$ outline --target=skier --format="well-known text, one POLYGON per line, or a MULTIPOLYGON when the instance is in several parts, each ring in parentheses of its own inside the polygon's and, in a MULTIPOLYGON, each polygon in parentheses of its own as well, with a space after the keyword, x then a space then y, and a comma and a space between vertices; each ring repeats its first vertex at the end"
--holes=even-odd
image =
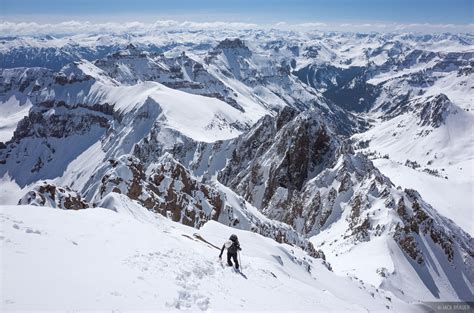
POLYGON ((230 240, 226 241, 221 250, 221 252, 219 256, 219 259, 221 259, 225 248, 227 248, 227 262, 229 266, 234 266, 231 260, 232 258, 235 264, 235 267, 238 271, 239 267, 239 263, 237 257, 237 251, 242 250, 239 243, 237 236, 233 233, 230 237, 230 240))

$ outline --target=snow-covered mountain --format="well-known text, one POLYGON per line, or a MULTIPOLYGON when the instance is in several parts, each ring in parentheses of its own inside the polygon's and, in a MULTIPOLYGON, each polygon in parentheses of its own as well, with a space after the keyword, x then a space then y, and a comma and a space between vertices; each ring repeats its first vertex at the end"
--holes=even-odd
POLYGON ((421 310, 420 301, 474 301, 474 252, 472 210, 474 203, 472 90, 474 55, 472 35, 355 34, 349 33, 291 32, 278 30, 211 30, 165 32, 143 35, 88 35, 3 38, 0 44, 2 63, 0 82, 0 201, 2 205, 2 249, 6 251, 7 285, 3 305, 7 309, 53 309, 47 302, 59 287, 64 300, 57 309, 109 308, 115 302, 120 308, 225 310, 224 291, 233 293, 235 305, 252 310, 263 309, 262 297, 276 298, 271 309, 300 309, 319 310, 330 307, 337 310, 421 310), (238 233, 245 250, 244 276, 235 286, 227 282, 234 273, 215 262, 218 251, 200 238, 219 246, 233 232, 238 233), (90 300, 76 302, 67 295, 78 292, 68 281, 87 287, 94 270, 111 276, 110 285, 105 280, 83 295, 90 300), (29 276, 32 291, 51 276, 41 293, 20 298, 24 274, 29 276), (67 267, 53 256, 65 249, 71 266, 78 269, 76 278, 66 273, 67 267), (37 259, 43 270, 25 272, 19 266, 31 258, 37 259), (55 253, 41 254, 41 246, 55 253), (145 291, 150 286, 159 292, 145 291))

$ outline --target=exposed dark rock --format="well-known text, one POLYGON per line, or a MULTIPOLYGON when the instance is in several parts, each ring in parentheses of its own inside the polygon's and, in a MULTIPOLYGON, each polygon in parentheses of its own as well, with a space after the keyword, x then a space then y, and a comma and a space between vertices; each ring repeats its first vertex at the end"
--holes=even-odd
POLYGON ((211 219, 217 220, 223 205, 222 194, 213 188, 196 180, 185 167, 168 155, 161 158, 159 162, 146 174, 142 163, 133 157, 121 158, 115 166, 104 175, 100 189, 101 198, 109 192, 119 192, 126 195, 130 198, 138 201, 148 209, 168 217, 175 221, 194 227, 200 227, 207 221, 211 219), (125 170, 130 172, 130 179, 125 179, 116 172, 125 170))
POLYGON ((38 108, 30 111, 28 116, 24 117, 18 124, 13 136, 10 142, 18 142, 22 139, 27 137, 42 138, 46 138, 50 137, 61 138, 76 134, 83 134, 89 131, 94 125, 102 128, 108 128, 110 119, 105 116, 93 113, 94 111, 84 114, 76 114, 73 109, 64 114, 54 114, 46 115, 41 111, 41 107, 38 108))
POLYGON ((441 94, 426 102, 421 104, 419 116, 420 116, 420 126, 431 126, 437 128, 441 126, 444 122, 446 117, 449 113, 452 105, 450 101, 446 95, 441 94))
POLYGON ((76 192, 67 187, 60 187, 50 183, 44 182, 36 186, 19 200, 19 205, 27 205, 46 206, 54 208, 73 210, 85 209, 92 206, 76 192))

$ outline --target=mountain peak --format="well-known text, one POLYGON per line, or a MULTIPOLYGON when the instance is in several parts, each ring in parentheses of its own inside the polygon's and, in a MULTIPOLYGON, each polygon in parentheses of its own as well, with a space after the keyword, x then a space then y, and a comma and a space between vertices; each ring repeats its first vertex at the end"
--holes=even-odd
POLYGON ((240 40, 242 39, 236 38, 233 39, 227 38, 218 43, 218 44, 216 47, 216 49, 248 49, 244 42, 245 41, 240 40))

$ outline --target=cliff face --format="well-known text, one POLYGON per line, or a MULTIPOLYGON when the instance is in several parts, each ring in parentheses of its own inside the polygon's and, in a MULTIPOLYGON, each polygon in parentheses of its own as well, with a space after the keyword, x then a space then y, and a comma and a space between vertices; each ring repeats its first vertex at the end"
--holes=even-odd
POLYGON ((307 181, 313 178, 334 161, 334 155, 340 144, 319 116, 320 112, 314 111, 308 111, 300 114, 288 107, 275 119, 266 118, 262 120, 249 132, 235 141, 236 147, 228 164, 219 174, 219 178, 222 182, 235 190, 256 206, 263 209, 278 200, 274 197, 280 197, 282 192, 290 194, 300 192, 307 181))

